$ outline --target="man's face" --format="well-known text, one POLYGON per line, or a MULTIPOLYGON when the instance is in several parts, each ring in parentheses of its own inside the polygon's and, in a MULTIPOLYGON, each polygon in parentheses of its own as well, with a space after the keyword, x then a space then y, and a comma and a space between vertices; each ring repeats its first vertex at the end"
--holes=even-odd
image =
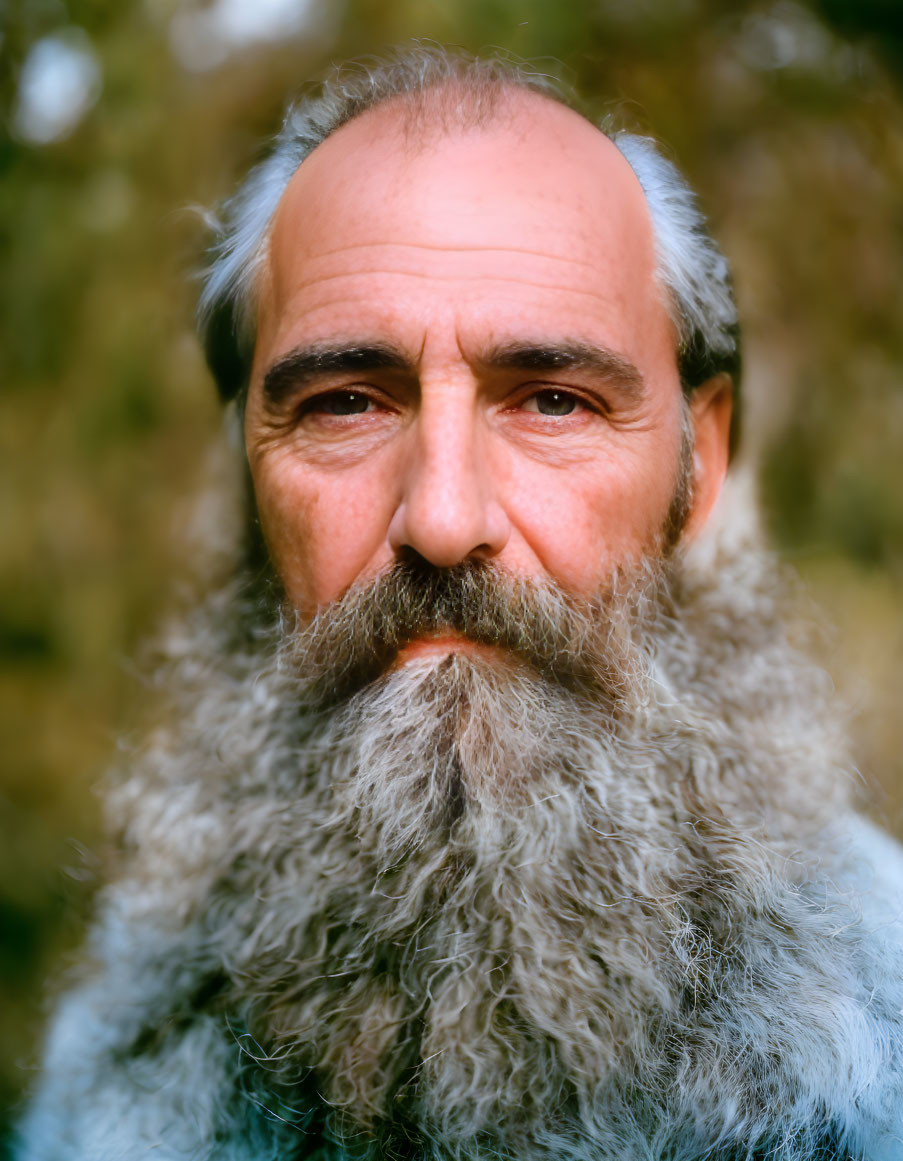
MULTIPOLYGON (((246 415, 247 447, 263 534, 289 600, 304 617, 413 553, 442 568, 472 559, 489 561, 513 574, 554 580, 568 592, 592 594, 618 569, 659 551, 680 474, 683 408, 672 327, 655 270, 652 233, 644 196, 625 160, 604 136, 575 114, 540 97, 519 94, 484 128, 449 133, 409 130, 402 110, 389 104, 352 121, 315 150, 293 177, 277 211, 261 286, 257 341, 246 415)), ((692 524, 700 525, 714 500, 724 471, 728 408, 703 391, 693 409, 697 433, 692 524)), ((422 647, 449 648, 442 640, 422 647)))

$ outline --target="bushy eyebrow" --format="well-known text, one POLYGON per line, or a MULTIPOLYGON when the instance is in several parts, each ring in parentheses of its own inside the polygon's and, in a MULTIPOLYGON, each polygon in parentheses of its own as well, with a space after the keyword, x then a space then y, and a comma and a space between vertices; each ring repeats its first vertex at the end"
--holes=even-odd
POLYGON ((328 343, 299 348, 276 361, 265 373, 263 381, 263 394, 268 403, 278 406, 289 395, 314 380, 326 375, 350 373, 363 374, 380 370, 394 370, 414 374, 414 368, 402 352, 388 344, 370 343, 364 344, 328 343))
MULTIPOLYGON (((604 379, 624 395, 628 403, 638 403, 645 396, 645 382, 641 373, 632 362, 616 352, 579 340, 543 343, 514 341, 494 346, 480 353, 475 363, 485 370, 517 371, 535 374, 565 371, 579 371, 604 379)), ((417 368, 402 350, 388 343, 320 343, 295 349, 275 362, 263 376, 263 396, 270 405, 278 406, 290 395, 323 376, 341 374, 366 374, 376 371, 392 370, 416 378, 417 368)))
POLYGON ((643 399, 646 389, 645 381, 640 371, 630 360, 615 352, 586 342, 577 340, 548 344, 513 342, 501 344, 481 355, 480 363, 492 368, 537 373, 546 373, 560 371, 578 371, 604 379, 618 389, 630 403, 638 403, 643 399))

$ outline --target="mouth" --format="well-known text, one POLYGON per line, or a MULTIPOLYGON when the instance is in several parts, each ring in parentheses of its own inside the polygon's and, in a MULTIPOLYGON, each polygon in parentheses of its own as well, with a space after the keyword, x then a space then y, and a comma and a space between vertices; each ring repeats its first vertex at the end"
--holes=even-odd
POLYGON ((498 657, 498 649, 492 646, 481 644, 452 631, 445 630, 440 633, 415 639, 400 648, 394 661, 392 668, 400 667, 411 661, 434 660, 455 653, 459 653, 489 659, 498 657))

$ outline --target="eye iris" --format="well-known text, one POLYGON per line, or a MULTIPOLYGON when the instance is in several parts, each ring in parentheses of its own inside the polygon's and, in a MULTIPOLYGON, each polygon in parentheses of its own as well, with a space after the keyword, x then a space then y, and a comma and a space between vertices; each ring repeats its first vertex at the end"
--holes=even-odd
POLYGON ((575 404, 573 397, 562 392, 549 390, 536 394, 537 410, 542 414, 552 416, 564 416, 569 414, 574 410, 575 404))
POLYGON ((331 415, 342 416, 363 413, 367 409, 369 401, 367 396, 359 393, 349 392, 331 394, 324 402, 325 408, 331 415))

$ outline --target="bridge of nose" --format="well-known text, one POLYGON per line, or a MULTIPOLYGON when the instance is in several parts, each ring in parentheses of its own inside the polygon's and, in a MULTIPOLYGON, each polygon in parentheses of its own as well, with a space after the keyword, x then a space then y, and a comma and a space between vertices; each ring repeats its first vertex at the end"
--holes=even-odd
POLYGON ((503 548, 508 536, 507 522, 495 492, 488 444, 486 405, 474 374, 457 369, 454 373, 425 375, 421 382, 420 399, 409 435, 410 445, 404 468, 400 504, 390 527, 390 540, 396 552, 403 548, 412 549, 439 567, 448 567, 475 555, 485 558, 493 557, 503 548))

